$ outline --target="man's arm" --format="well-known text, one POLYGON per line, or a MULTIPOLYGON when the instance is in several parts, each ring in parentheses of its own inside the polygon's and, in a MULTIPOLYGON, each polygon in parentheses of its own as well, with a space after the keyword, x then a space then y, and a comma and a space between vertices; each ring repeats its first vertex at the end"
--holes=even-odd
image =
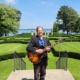
POLYGON ((51 44, 48 38, 47 40, 47 46, 51 46, 51 44))
POLYGON ((50 48, 51 44, 48 38, 47 39, 47 45, 46 50, 49 52, 51 50, 51 46, 50 48))
POLYGON ((35 43, 33 37, 32 37, 26 49, 29 53, 30 52, 35 53, 36 51, 36 49, 34 47, 35 44, 33 43, 35 43))

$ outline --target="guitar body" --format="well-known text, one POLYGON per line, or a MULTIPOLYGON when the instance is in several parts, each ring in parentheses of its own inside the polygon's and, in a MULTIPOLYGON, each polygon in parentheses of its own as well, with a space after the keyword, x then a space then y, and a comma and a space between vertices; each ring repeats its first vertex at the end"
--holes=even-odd
MULTIPOLYGON (((30 61, 34 64, 38 64, 45 55, 45 52, 41 54, 34 53, 30 52, 28 52, 28 57, 30 61)), ((43 45, 38 48, 39 49, 44 49, 45 47, 43 45)))

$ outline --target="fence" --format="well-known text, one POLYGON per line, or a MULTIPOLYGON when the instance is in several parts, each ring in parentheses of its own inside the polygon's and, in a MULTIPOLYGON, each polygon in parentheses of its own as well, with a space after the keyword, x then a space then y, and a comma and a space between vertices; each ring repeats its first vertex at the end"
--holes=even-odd
POLYGON ((59 58, 56 63, 56 68, 58 69, 62 69, 67 70, 68 57, 68 52, 66 50, 59 58))
POLYGON ((25 70, 26 68, 26 64, 22 58, 20 58, 20 57, 15 51, 14 53, 14 71, 17 70, 25 70))

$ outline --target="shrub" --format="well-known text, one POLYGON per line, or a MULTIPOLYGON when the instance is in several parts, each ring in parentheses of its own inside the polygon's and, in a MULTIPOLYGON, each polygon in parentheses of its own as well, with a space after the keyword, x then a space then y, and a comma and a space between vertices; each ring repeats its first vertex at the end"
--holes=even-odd
MULTIPOLYGON (((0 61, 9 59, 13 59, 14 58, 14 54, 8 54, 4 55, 1 55, 0 57, 0 61)), ((20 57, 21 58, 26 56, 26 53, 18 53, 18 54, 20 57)))
POLYGON ((31 33, 24 33, 20 34, 16 34, 15 37, 20 38, 27 37, 25 38, 30 37, 32 36, 31 33))
MULTIPOLYGON (((78 59, 80 59, 80 53, 72 52, 68 52, 68 57, 78 59)), ((57 51, 53 48, 51 50, 53 51, 51 52, 55 54, 52 55, 56 56, 59 56, 59 52, 57 51)), ((66 51, 62 52, 60 50, 60 55, 64 54, 65 52, 66 51)))
POLYGON ((49 37, 59 37, 59 33, 58 32, 54 32, 52 36, 50 33, 49 37))

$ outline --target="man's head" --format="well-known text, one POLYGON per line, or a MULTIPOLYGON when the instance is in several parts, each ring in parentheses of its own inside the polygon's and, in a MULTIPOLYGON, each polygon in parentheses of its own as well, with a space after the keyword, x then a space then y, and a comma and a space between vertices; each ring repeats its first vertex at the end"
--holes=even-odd
POLYGON ((36 28, 37 35, 41 37, 42 35, 43 37, 43 27, 39 26, 36 28))

